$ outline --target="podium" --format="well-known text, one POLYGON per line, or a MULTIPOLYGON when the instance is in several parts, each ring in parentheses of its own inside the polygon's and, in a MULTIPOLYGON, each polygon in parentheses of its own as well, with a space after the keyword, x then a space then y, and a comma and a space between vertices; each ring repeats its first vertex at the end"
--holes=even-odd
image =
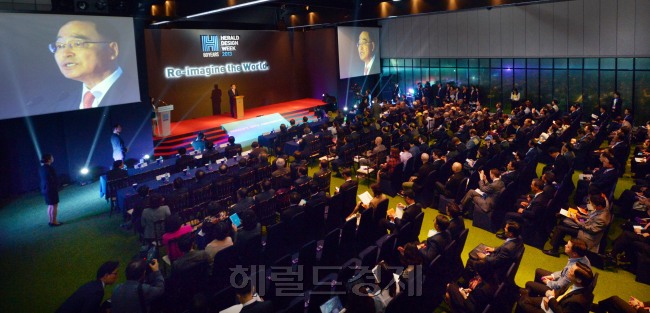
POLYGON ((171 112, 175 107, 172 105, 166 105, 164 106, 159 106, 154 109, 155 114, 154 125, 154 135, 160 137, 168 136, 170 133, 170 126, 171 112))
POLYGON ((240 119, 244 117, 244 96, 236 96, 236 119, 240 119))

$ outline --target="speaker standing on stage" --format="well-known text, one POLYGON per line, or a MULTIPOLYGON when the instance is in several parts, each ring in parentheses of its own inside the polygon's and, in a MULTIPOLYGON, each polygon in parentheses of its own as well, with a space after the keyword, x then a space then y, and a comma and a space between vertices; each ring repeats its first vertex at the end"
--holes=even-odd
POLYGON ((240 96, 236 88, 236 84, 232 84, 228 92, 230 103, 230 109, 231 115, 234 119, 235 118, 237 117, 236 106, 236 96, 240 96))
POLYGON ((41 161, 42 165, 39 170, 39 174, 41 182, 41 192, 48 207, 49 222, 48 225, 52 227, 62 225, 63 223, 57 221, 57 213, 59 200, 58 189, 59 188, 57 176, 55 171, 51 164, 53 163, 54 159, 52 154, 43 154, 41 161))
POLYGON ((113 133, 111 136, 111 142, 113 150, 113 157, 115 161, 120 160, 125 160, 125 154, 128 150, 123 141, 120 135, 122 128, 120 124, 116 124, 113 128, 113 133))

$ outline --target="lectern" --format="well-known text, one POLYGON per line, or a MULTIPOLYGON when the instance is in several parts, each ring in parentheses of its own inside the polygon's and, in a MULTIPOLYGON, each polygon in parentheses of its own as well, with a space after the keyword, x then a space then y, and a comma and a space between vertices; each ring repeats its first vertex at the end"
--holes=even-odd
POLYGON ((175 107, 172 105, 167 105, 163 106, 155 107, 154 111, 156 115, 154 129, 154 135, 160 137, 168 136, 170 133, 170 126, 171 112, 175 107))
POLYGON ((236 119, 240 119, 244 117, 244 96, 236 96, 236 119))

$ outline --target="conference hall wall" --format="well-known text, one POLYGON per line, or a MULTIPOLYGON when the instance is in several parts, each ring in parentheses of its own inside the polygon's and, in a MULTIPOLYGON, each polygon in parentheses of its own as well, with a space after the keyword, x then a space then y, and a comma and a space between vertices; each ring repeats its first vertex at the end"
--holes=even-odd
POLYGON ((251 108, 303 98, 320 98, 324 92, 336 93, 337 79, 336 67, 335 30, 324 30, 305 32, 256 31, 235 30, 150 29, 144 31, 150 96, 174 105, 171 121, 176 121, 213 115, 217 109, 228 107, 228 90, 231 84, 236 84, 240 95, 245 96, 245 108, 251 108), (221 106, 216 106, 213 111, 212 92, 216 83, 221 91, 221 106))

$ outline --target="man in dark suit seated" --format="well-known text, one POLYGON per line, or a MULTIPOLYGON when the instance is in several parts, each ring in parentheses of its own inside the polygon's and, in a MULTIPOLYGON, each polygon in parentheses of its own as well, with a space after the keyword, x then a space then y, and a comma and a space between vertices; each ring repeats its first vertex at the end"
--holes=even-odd
POLYGON ((192 237, 188 235, 183 235, 178 241, 178 246, 183 255, 174 261, 172 265, 172 272, 175 275, 181 274, 190 270, 196 266, 204 266, 206 271, 205 275, 207 275, 208 264, 210 264, 210 257, 205 250, 197 250, 193 249, 193 244, 192 237))
POLYGON ((309 199, 306 204, 306 210, 309 210, 309 208, 313 208, 322 203, 327 203, 329 200, 329 198, 325 192, 320 190, 320 186, 314 181, 313 180, 310 184, 310 191, 311 197, 310 195, 309 199))
POLYGON ((178 149, 178 158, 176 161, 176 171, 179 172, 186 168, 190 167, 195 164, 195 160, 192 156, 188 155, 187 156, 187 152, 186 148, 182 147, 178 149))
POLYGON ((453 174, 449 177, 447 181, 444 185, 440 182, 436 182, 436 189, 440 194, 450 198, 454 198, 459 187, 462 181, 462 180, 466 178, 465 174, 463 173, 463 169, 462 164, 458 162, 454 162, 452 165, 452 170, 453 174))
POLYGON ((312 180, 312 178, 308 176, 308 171, 307 167, 303 166, 299 166, 297 170, 298 174, 298 178, 294 181, 294 186, 299 186, 308 183, 312 180))
POLYGON ((244 175, 254 171, 253 170, 252 168, 248 166, 248 160, 245 158, 241 158, 238 162, 237 176, 240 177, 243 175, 244 175))
POLYGON ((613 296, 594 304, 593 303, 591 307, 593 312, 598 313, 645 313, 650 311, 650 301, 643 302, 636 298, 631 296, 630 300, 626 301, 622 299, 618 296, 613 296))
POLYGON ((506 186, 510 183, 516 181, 519 176, 522 165, 523 165, 521 161, 513 160, 509 161, 506 168, 508 170, 501 175, 501 179, 504 183, 505 187, 506 186))
POLYGON ((566 174, 568 173, 569 169, 569 163, 565 156, 563 156, 558 148, 553 146, 548 149, 548 154, 554 159, 553 163, 544 168, 544 172, 548 171, 552 171, 557 179, 559 180, 563 179, 566 174))
POLYGON ((422 189, 423 185, 427 177, 433 170, 434 166, 429 160, 429 155, 426 153, 421 153, 420 157, 422 164, 415 175, 410 177, 408 181, 403 183, 402 186, 403 190, 413 189, 418 194, 422 189))
POLYGON ((242 148, 241 144, 236 144, 235 142, 235 138, 234 136, 229 136, 228 139, 229 146, 226 146, 225 151, 226 157, 232 157, 238 154, 241 154, 242 150, 242 148))
POLYGON ((476 259, 471 257, 467 261, 463 277, 467 280, 474 276, 475 269, 481 266, 490 266, 493 270, 499 282, 503 281, 505 279, 505 275, 510 265, 515 261, 517 256, 524 249, 523 240, 520 235, 521 233, 521 229, 519 223, 512 221, 508 221, 504 229, 507 238, 501 246, 495 248, 486 246, 485 251, 477 252, 476 259))
POLYGON ((339 157, 331 162, 332 167, 332 171, 337 173, 337 177, 338 175, 340 178, 341 173, 339 173, 339 167, 344 166, 345 162, 350 160, 344 160, 345 156, 344 152, 351 149, 353 150, 354 148, 354 144, 346 137, 342 137, 344 144, 340 146, 336 149, 336 155, 339 157))
POLYGON ((274 197, 276 191, 273 188, 272 184, 270 180, 267 179, 262 182, 262 192, 254 196, 255 204, 258 204, 264 201, 266 201, 274 197))
POLYGON ((179 199, 180 201, 181 196, 188 193, 188 189, 184 186, 184 182, 182 178, 178 177, 172 182, 172 184, 173 190, 164 198, 166 198, 165 202, 169 204, 170 204, 170 208, 174 214, 174 210, 179 208, 173 207, 172 207, 179 199))
POLYGON ((290 206, 285 209, 281 212, 280 217, 281 221, 286 223, 290 221, 294 216, 304 211, 304 206, 301 206, 300 203, 302 199, 301 195, 297 192, 291 192, 289 197, 290 201, 290 206))
POLYGON ((109 285, 113 285, 117 280, 119 262, 115 261, 108 261, 101 265, 98 270, 96 276, 96 280, 87 283, 83 285, 72 294, 58 309, 55 313, 95 313, 100 311, 100 307, 104 294, 104 288, 109 285))
POLYGON ((303 134, 301 140, 299 144, 299 151, 303 152, 303 154, 309 154, 312 152, 311 149, 316 149, 320 148, 318 146, 312 147, 311 148, 310 143, 316 139, 315 135, 314 135, 309 127, 305 127, 303 130, 303 134))
POLYGON ((112 181, 128 177, 128 173, 124 168, 124 161, 122 160, 117 160, 113 162, 113 164, 112 169, 108 171, 106 175, 107 181, 112 181))
POLYGON ((255 202, 253 198, 249 196, 247 188, 242 187, 238 189, 236 193, 237 193, 238 202, 230 207, 230 214, 235 213, 239 214, 245 210, 250 209, 252 208, 255 202))
POLYGON ((440 214, 436 216, 434 223, 435 234, 427 238, 425 242, 417 246, 427 262, 432 262, 437 256, 444 252, 444 250, 451 241, 452 240, 451 236, 447 231, 450 221, 445 215, 440 214))
MULTIPOLYGON (((387 214, 387 218, 391 221, 388 224, 388 228, 398 230, 409 222, 415 222, 417 216, 422 212, 422 208, 421 204, 416 203, 414 194, 412 190, 408 190, 404 192, 404 198, 406 205, 399 203, 397 205, 398 207, 402 207, 404 212, 401 218, 395 216, 395 214, 387 214)), ((419 234, 419 230, 415 231, 419 234)))
POLYGON ((319 169, 313 174, 313 178, 315 178, 318 176, 325 174, 330 171, 329 168, 329 162, 326 160, 321 160, 319 164, 319 169))
POLYGON ((199 189, 209 185, 213 183, 210 180, 206 178, 205 171, 201 170, 197 170, 195 174, 195 180, 190 189, 193 192, 199 189))
POLYGON ((573 286, 563 291, 548 290, 545 297, 530 297, 524 294, 518 301, 516 313, 543 313, 548 312, 549 308, 553 312, 589 312, 593 298, 593 290, 589 288, 593 280, 593 273, 589 267, 579 262, 578 261, 569 271, 567 276, 573 286))
POLYGON ((269 301, 262 301, 252 295, 256 294, 255 293, 255 288, 253 285, 253 280, 247 277, 243 277, 243 275, 238 275, 236 285, 235 283, 236 288, 235 292, 238 300, 243 306, 240 312, 243 313, 273 313, 274 309, 273 304, 269 301))
POLYGON ((602 167, 594 169, 593 176, 587 180, 579 180, 576 189, 574 203, 583 204, 586 196, 590 191, 599 192, 608 195, 613 189, 615 187, 618 180, 618 172, 614 164, 615 161, 613 156, 607 152, 602 152, 599 159, 602 164, 602 167))
POLYGON ((257 141, 253 141, 251 144, 251 151, 248 155, 248 158, 258 158, 261 154, 262 152, 266 152, 266 148, 260 147, 259 143, 257 141))
POLYGON ((352 179, 351 175, 352 175, 351 169, 347 168, 346 168, 341 171, 344 180, 345 180, 343 184, 338 188, 336 193, 341 193, 352 189, 358 186, 358 182, 357 181, 352 179))
MULTIPOLYGON (((531 181, 531 195, 529 195, 527 201, 516 204, 516 211, 512 212, 507 212, 505 216, 505 220, 514 220, 524 225, 528 226, 541 225, 543 212, 545 210, 550 199, 545 196, 543 192, 544 184, 541 179, 536 178, 531 181)), ((502 231, 496 233, 497 238, 506 239, 505 233, 502 231)))

